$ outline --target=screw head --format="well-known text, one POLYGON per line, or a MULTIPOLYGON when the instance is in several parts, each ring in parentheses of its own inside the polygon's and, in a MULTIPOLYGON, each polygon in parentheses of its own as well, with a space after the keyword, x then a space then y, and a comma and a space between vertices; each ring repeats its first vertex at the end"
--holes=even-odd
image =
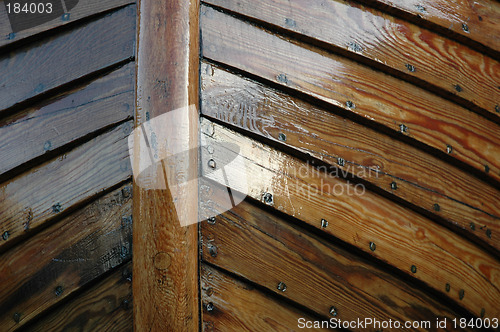
POLYGON ((410 64, 406 64, 406 69, 407 67, 408 71, 413 72, 415 72, 415 68, 414 66, 410 64))
POLYGON ((472 229, 474 232, 475 228, 476 228, 474 223, 472 221, 470 224, 471 231, 472 229))
POLYGON ((55 295, 58 296, 62 295, 63 291, 63 287, 61 286, 57 286, 54 291, 55 295))
POLYGON ((287 137, 284 133, 280 133, 278 136, 278 139, 281 141, 285 142, 287 138, 287 137))
POLYGON ((396 182, 392 182, 391 185, 391 189, 393 190, 397 190, 397 183, 396 182))
POLYGON ((209 302, 206 306, 206 310, 209 312, 213 311, 215 308, 212 302, 209 302))
POLYGON ((400 124, 399 129, 400 127, 400 132, 405 133, 409 132, 408 131, 408 127, 406 125, 402 124, 400 124))
POLYGON ((283 292, 285 292, 287 288, 286 284, 282 282, 279 282, 277 286, 277 289, 283 292))
POLYGON ((345 164, 345 160, 343 158, 339 157, 337 160, 338 165, 340 166, 344 166, 345 164))
POLYGON ((62 210, 61 204, 59 203, 57 203, 53 205, 52 208, 53 212, 56 213, 60 213, 62 210))
POLYGON ((207 219, 207 222, 212 225, 214 225, 216 223, 216 219, 215 217, 211 217, 207 219))
POLYGON ((10 235, 8 231, 6 231, 2 234, 2 238, 5 242, 6 241, 8 240, 10 235))
POLYGON ((433 209, 438 212, 440 211, 440 205, 436 203, 436 204, 433 205, 433 209))
POLYGON ((44 151, 49 151, 51 149, 52 145, 50 139, 48 142, 47 140, 44 144, 44 151))
POLYGON ((370 242, 369 247, 371 251, 375 251, 376 249, 376 244, 374 242, 370 242))
POLYGON ((485 317, 485 309, 483 308, 482 307, 480 315, 482 319, 483 318, 485 317))
POLYGON ((446 150, 447 154, 451 154, 453 150, 452 146, 451 145, 447 145, 447 146, 446 150))
POLYGON ((492 238, 492 233, 490 229, 487 229, 486 232, 487 237, 490 239, 492 238))
POLYGON ((463 31, 465 32, 469 32, 469 28, 467 24, 465 23, 463 23, 462 26, 463 31))
POLYGON ((497 104, 495 107, 495 111, 498 113, 500 113, 500 105, 497 104))
POLYGON ((21 314, 16 312, 16 313, 13 314, 13 320, 17 323, 19 323, 21 318, 21 314))
POLYGON ((328 221, 324 219, 321 219, 321 226, 322 228, 326 228, 328 225, 328 221))
POLYGON ((210 159, 208 162, 208 166, 213 169, 217 168, 216 167, 216 163, 214 159, 210 159))
POLYGON ((459 299, 462 300, 464 298, 465 294, 464 288, 463 290, 462 288, 459 292, 459 299))
POLYGON ((449 292, 451 288, 451 286, 448 282, 445 287, 447 293, 448 292, 449 292))
POLYGON ((457 84, 454 86, 454 87, 457 92, 462 92, 463 90, 461 86, 457 84))
POLYGON ((488 165, 484 165, 485 171, 487 173, 489 173, 490 169, 488 165))
POLYGON ((338 315, 338 311, 337 311, 336 307, 332 306, 329 311, 330 315, 333 315, 331 316, 336 317, 338 315))
POLYGON ((347 107, 350 108, 355 108, 355 104, 351 101, 347 101, 346 104, 347 107))
POLYGON ((209 244, 208 246, 209 252, 212 257, 216 257, 218 253, 217 248, 215 245, 209 244))
POLYGON ((270 193, 266 193, 263 195, 263 199, 265 203, 269 205, 273 203, 273 195, 270 193))
POLYGON ((417 267, 414 265, 411 266, 411 271, 412 273, 416 273, 417 271, 417 267))

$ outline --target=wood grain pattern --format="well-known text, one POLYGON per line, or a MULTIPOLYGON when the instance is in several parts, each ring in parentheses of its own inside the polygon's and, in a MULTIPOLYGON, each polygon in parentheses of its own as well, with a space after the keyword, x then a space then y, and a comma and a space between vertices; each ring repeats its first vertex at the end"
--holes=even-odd
POLYGON ((32 231, 73 207, 91 199, 97 194, 126 180, 131 177, 131 170, 127 142, 127 138, 132 126, 132 122, 126 122, 118 127, 67 153, 43 164, 0 185, 0 233, 6 234, 0 242, 0 249, 5 249, 22 236, 32 231))
POLYGON ((131 262, 116 270, 113 274, 70 301, 52 311, 34 324, 29 326, 27 330, 32 332, 61 331, 75 330, 92 332, 95 331, 133 331, 132 312, 132 290, 130 278, 132 266, 131 262))
POLYGON ((132 210, 130 184, 105 196, 38 234, 0 257, 0 264, 3 268, 0 277, 0 284, 4 285, 0 291, 0 323, 4 331, 13 331, 84 285, 131 258, 132 234, 131 214, 132 210))
POLYGON ((306 103, 298 99, 276 91, 259 83, 229 73, 210 64, 203 63, 201 70, 202 95, 202 114, 288 146, 299 150, 331 165, 329 169, 333 172, 337 167, 344 172, 366 179, 386 191, 444 218, 452 225, 458 226, 500 251, 500 207, 498 199, 500 192, 458 168, 445 163, 439 159, 390 137, 306 103), (344 166, 339 166, 339 157, 343 160, 344 166), (439 204, 439 211, 436 211, 435 204, 439 204))
POLYGON ((203 6, 202 25, 203 56, 228 65, 324 101, 375 124, 380 124, 402 135, 409 136, 446 154, 448 144, 454 148, 454 157, 497 179, 500 179, 499 140, 500 127, 478 115, 405 82, 340 57, 311 51, 279 38, 238 20, 203 6))
POLYGON ((238 331, 301 331, 306 330, 313 331, 326 331, 331 329, 326 328, 308 329, 298 329, 298 318, 304 318, 310 321, 318 320, 305 313, 272 298, 254 289, 249 285, 233 279, 221 272, 207 265, 201 265, 201 281, 203 308, 203 331, 209 332, 238 331), (206 310, 208 304, 214 307, 211 311, 206 310))
POLYGON ((298 34, 312 38, 316 41, 327 44, 327 48, 331 45, 343 51, 347 50, 350 55, 356 54, 370 60, 369 64, 403 77, 409 77, 415 82, 414 78, 424 85, 432 84, 430 88, 433 92, 441 91, 459 102, 465 100, 465 106, 474 105, 482 109, 500 123, 500 113, 495 110, 500 102, 500 62, 451 40, 407 22, 353 2, 348 3, 342 0, 329 1, 317 0, 280 0, 271 2, 248 0, 235 2, 230 0, 208 0, 209 3, 298 34))
POLYGON ((0 149, 2 156, 0 163, 0 174, 9 171, 18 166, 40 156, 49 151, 56 149, 101 129, 133 117, 135 68, 133 62, 119 69, 82 87, 65 92, 38 105, 4 119, 0 120, 0 149))
POLYGON ((246 159, 245 170, 239 170, 246 178, 248 196, 264 202, 278 210, 302 220, 390 264, 411 276, 416 278, 455 301, 474 314, 479 316, 484 308, 487 317, 498 317, 500 305, 500 264, 494 257, 447 229, 439 226, 416 213, 393 202, 366 190, 362 185, 344 181, 281 152, 203 119, 204 131, 205 144, 222 147, 214 150, 212 154, 202 153, 202 164, 204 175, 209 171, 208 160, 213 159, 217 164, 228 165, 227 155, 237 153, 246 159), (223 146, 233 147, 228 142, 237 145, 238 151, 227 151, 223 146), (321 228, 321 219, 329 221, 329 227, 321 228), (368 246, 372 242, 376 244, 377 250, 372 252, 368 246), (446 291, 446 284, 450 285, 450 292, 446 291))
POLYGON ((135 26, 136 5, 130 5, 98 20, 76 29, 67 31, 16 50, 4 55, 0 59, 0 86, 2 90, 0 97, 0 113, 18 103, 94 72, 110 66, 134 56, 135 26))

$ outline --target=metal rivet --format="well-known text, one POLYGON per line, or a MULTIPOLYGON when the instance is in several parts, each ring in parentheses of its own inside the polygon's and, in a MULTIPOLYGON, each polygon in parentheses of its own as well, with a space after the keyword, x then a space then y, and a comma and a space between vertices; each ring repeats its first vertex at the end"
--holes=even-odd
POLYGON ((411 266, 411 271, 412 273, 416 273, 417 271, 417 267, 414 265, 411 266))
POLYGON ((475 225, 472 221, 470 224, 470 228, 474 231, 475 229, 475 225))
POLYGON ((215 217, 211 217, 207 219, 207 222, 212 225, 214 225, 216 223, 216 219, 215 217))
POLYGON ((267 204, 272 204, 273 202, 273 195, 270 193, 265 193, 263 197, 264 202, 267 204))
POLYGON ((452 146, 451 145, 447 145, 447 146, 446 150, 447 154, 451 154, 453 150, 452 146))
POLYGON ((397 190, 397 183, 396 182, 392 182, 391 185, 391 189, 393 190, 397 190))
POLYGON ((63 291, 63 287, 62 286, 58 286, 56 287, 54 292, 56 296, 58 296, 62 295, 63 291))
POLYGON ((21 314, 19 313, 14 313, 13 316, 13 320, 17 323, 19 323, 21 318, 21 314))
POLYGON ((8 231, 6 231, 2 234, 2 238, 5 242, 6 241, 8 240, 10 235, 8 231))
POLYGON ((375 251, 376 249, 376 244, 374 242, 370 242, 369 247, 371 251, 375 251))
POLYGON ((60 213, 62 210, 61 204, 59 203, 57 203, 53 205, 52 208, 53 212, 56 213, 60 213))
POLYGON ((489 173, 490 169, 488 165, 484 165, 485 171, 487 173, 489 173))
POLYGON ((279 282, 277 286, 277 289, 280 291, 285 292, 287 288, 286 284, 282 282, 279 282))
POLYGON ((459 292, 459 299, 461 300, 463 299, 465 295, 465 292, 462 288, 459 292))
POLYGON ((337 160, 338 165, 340 166, 344 166, 345 164, 345 160, 343 158, 339 157, 337 160))
POLYGON ((322 228, 326 228, 328 225, 328 221, 324 219, 321 219, 321 226, 322 228))
POLYGON ((448 282, 445 287, 447 293, 448 292, 449 292, 451 288, 450 284, 448 282))
POLYGON ((480 315, 482 319, 483 318, 485 317, 485 309, 483 308, 482 307, 480 315))
POLYGON ((347 101, 346 104, 347 107, 350 108, 355 108, 355 104, 351 101, 347 101))
POLYGON ((216 163, 214 159, 210 159, 208 162, 208 166, 213 169, 217 168, 216 167, 216 163))
POLYGON ((413 72, 415 72, 415 68, 414 66, 410 64, 406 64, 406 69, 407 67, 408 71, 413 72))
POLYGON ((436 203, 436 204, 433 205, 433 209, 438 212, 440 211, 440 205, 436 203))
POLYGON ((209 302, 206 306, 206 310, 209 312, 213 311, 215 307, 214 306, 212 302, 209 302))
POLYGON ((333 306, 332 306, 329 311, 330 314, 335 317, 339 314, 338 313, 337 309, 333 306))
POLYGON ((486 232, 487 237, 491 239, 492 237, 492 233, 490 229, 487 229, 486 232))
POLYGON ((209 252, 212 257, 216 257, 218 252, 217 251, 217 247, 211 244, 208 245, 209 252))
POLYGON ((400 124, 399 129, 400 127, 400 132, 405 133, 409 132, 408 131, 408 127, 406 125, 402 124, 400 124))
POLYGON ((469 28, 467 24, 465 23, 463 23, 462 26, 463 31, 465 32, 469 32, 469 28))
POLYGON ((456 91, 458 92, 462 92, 463 90, 461 86, 457 84, 457 85, 454 86, 456 91))
POLYGON ((287 138, 285 134, 284 133, 280 133, 278 136, 278 139, 281 141, 286 141, 287 138))

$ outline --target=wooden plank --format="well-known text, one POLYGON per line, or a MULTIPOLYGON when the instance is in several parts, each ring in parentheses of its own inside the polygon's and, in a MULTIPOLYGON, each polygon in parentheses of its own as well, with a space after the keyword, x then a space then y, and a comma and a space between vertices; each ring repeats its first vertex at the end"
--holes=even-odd
POLYGON ((63 93, 39 105, 30 108, 9 118, 0 120, 0 149, 2 156, 0 163, 0 174, 7 172, 18 166, 42 155, 48 151, 56 149, 101 129, 133 117, 135 65, 130 63, 125 66, 84 86, 63 93))
POLYGON ((118 269, 111 275, 80 295, 51 312, 33 325, 29 326, 28 330, 33 332, 38 331, 42 332, 51 331, 65 331, 73 329, 80 331, 133 331, 132 313, 130 309, 132 308, 132 302, 131 281, 128 277, 132 268, 132 264, 128 263, 118 269))
POLYGON ((235 190, 248 192, 248 196, 263 202, 278 210, 302 220, 392 265, 407 274, 420 280, 458 303, 475 315, 480 316, 483 308, 487 317, 498 317, 500 313, 500 263, 491 255, 451 231, 432 222, 411 210, 398 205, 365 189, 363 185, 345 181, 333 175, 318 170, 295 158, 203 119, 204 145, 215 146, 213 154, 203 152, 201 164, 206 175, 209 171, 208 159, 213 159, 216 164, 229 165, 228 157, 236 153, 246 160, 245 170, 236 170, 246 177, 246 188, 232 188, 235 190), (328 228, 321 227, 322 218, 329 222, 328 228), (376 245, 376 252, 369 249, 372 242, 376 245))
POLYGON ((129 4, 134 3, 132 0, 111 0, 103 2, 98 0, 88 0, 84 1, 77 1, 73 8, 67 10, 70 16, 66 15, 63 20, 62 15, 59 15, 54 19, 37 26, 14 33, 8 19, 6 6, 0 4, 0 47, 19 41, 23 39, 51 29, 53 28, 62 26, 88 17, 100 13, 129 4))
POLYGON ((203 56, 261 77, 287 88, 294 89, 342 109, 346 112, 373 124, 382 125, 396 132, 415 139, 446 154, 448 145, 453 147, 454 157, 497 179, 500 178, 499 141, 499 126, 476 114, 403 81, 337 56, 315 52, 298 46, 231 17, 203 6, 202 25, 203 56))
POLYGON ((132 126, 132 122, 126 122, 107 133, 63 155, 45 163, 0 185, 0 228, 3 238, 0 242, 0 249, 4 249, 11 245, 28 232, 34 231, 42 225, 72 208, 89 200, 97 194, 126 180, 131 177, 131 170, 127 142, 127 138, 132 126))
POLYGON ((306 103, 299 99, 274 90, 254 81, 237 76, 203 62, 201 71, 202 95, 202 114, 299 150, 331 165, 329 169, 333 172, 337 166, 343 172, 368 180, 387 192, 395 195, 415 205, 444 218, 452 225, 458 226, 500 251, 500 203, 498 199, 500 192, 458 168, 445 163, 434 156, 421 151, 390 137, 306 103), (339 166, 339 157, 343 160, 343 166, 339 166), (440 206, 437 212, 435 203, 440 206))
POLYGON ((2 92, 0 99, 0 113, 18 103, 99 70, 106 68, 134 56, 135 25, 136 5, 131 5, 77 29, 67 31, 16 50, 4 55, 0 60, 0 72, 2 92))
POLYGON ((326 331, 331 329, 326 328, 308 329, 299 329, 298 321, 301 317, 308 321, 318 320, 311 316, 258 291, 249 285, 231 278, 225 274, 209 266, 202 264, 201 269, 201 280, 203 308, 203 331, 209 332, 222 331, 296 331, 303 330, 326 331), (211 310, 207 310, 207 305, 210 305, 211 310))
POLYGON ((430 85, 433 92, 440 91, 465 106, 476 105, 477 109, 500 121, 500 113, 495 110, 500 102, 500 63, 494 59, 425 29, 420 28, 415 25, 353 2, 347 3, 342 0, 329 1, 317 0, 280 0, 271 2, 247 0, 237 2, 229 0, 208 0, 206 2, 289 31, 312 38, 323 46, 335 50, 339 49, 349 56, 360 56, 369 60, 368 64, 410 80, 426 87, 430 85))
POLYGON ((31 319, 40 314, 84 285, 131 258, 132 233, 131 214, 132 210, 130 185, 118 189, 69 216, 60 222, 43 231, 0 257, 0 265, 4 267, 0 276, 0 284, 4 285, 0 291, 0 323, 4 331, 12 331, 23 325, 31 319))
MULTIPOLYGON (((198 244, 198 225, 181 226, 181 219, 194 220, 198 218, 197 201, 198 194, 196 181, 192 181, 178 189, 168 187, 166 177, 159 176, 152 181, 162 181, 168 190, 151 190, 134 185, 134 259, 133 263, 134 329, 138 331, 195 331, 200 327, 198 244), (174 197, 182 198, 174 201, 174 197)), ((176 147, 184 147, 186 151, 196 148, 199 135, 197 127, 199 115, 188 112, 190 105, 198 106, 199 99, 199 1, 175 1, 161 2, 153 0, 140 0, 139 7, 137 74, 136 127, 144 127, 145 123, 174 110, 185 109, 186 112, 174 112, 158 134, 168 142, 175 142, 176 147)), ((182 177, 196 180, 198 173, 198 157, 194 154, 189 154, 180 160, 165 159, 153 166, 166 175, 166 168, 173 171, 175 179, 182 177)), ((141 148, 136 139, 133 149, 135 156, 141 156, 141 148)), ((149 156, 150 151, 143 151, 149 156)), ((134 165, 140 161, 133 160, 134 165)))

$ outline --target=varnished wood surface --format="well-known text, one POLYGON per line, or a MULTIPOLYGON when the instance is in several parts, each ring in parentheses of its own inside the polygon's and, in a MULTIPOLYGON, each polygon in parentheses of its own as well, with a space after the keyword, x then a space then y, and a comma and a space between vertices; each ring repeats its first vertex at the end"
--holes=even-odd
POLYGON ((207 0, 206 2, 220 7, 301 35, 313 38, 315 42, 327 43, 320 45, 329 48, 333 45, 333 51, 347 51, 348 56, 358 55, 370 60, 369 65, 378 67, 383 71, 389 71, 401 77, 419 80, 420 85, 433 85, 429 88, 432 92, 441 90, 459 102, 466 100, 465 105, 474 105, 485 110, 488 114, 500 123, 500 113, 495 110, 500 101, 500 62, 451 40, 407 22, 353 2, 313 0, 281 0, 270 2, 263 0, 249 0, 236 2, 231 0, 207 0))
POLYGON ((453 157, 468 164, 487 175, 500 180, 500 171, 498 125, 468 110, 408 83, 343 58, 303 48, 234 18, 204 6, 201 15, 203 53, 204 57, 217 61, 283 86, 316 98, 342 109, 348 114, 352 114, 376 125, 382 125, 401 135, 408 136, 444 153, 448 151, 448 145, 453 148, 453 157))
POLYGON ((130 184, 120 188, 67 217, 60 222, 46 229, 28 241, 23 243, 0 257, 0 265, 2 269, 0 276, 0 322, 3 331, 13 331, 89 282, 131 258, 132 239, 131 200, 131 191, 130 184))
POLYGON ((458 168, 444 162, 434 156, 421 151, 390 137, 306 103, 299 99, 274 90, 254 81, 237 76, 208 63, 203 63, 201 71, 202 95, 202 114, 296 149, 330 164, 330 172, 337 167, 339 176, 349 173, 372 182, 382 189, 432 213, 444 218, 452 225, 456 225, 500 251, 500 207, 498 199, 500 192, 486 183, 475 178, 458 168), (339 166, 339 157, 343 160, 344 166, 339 166))
MULTIPOLYGON (((204 135, 209 146, 227 142, 238 145, 240 151, 234 151, 246 159, 245 171, 249 197, 266 202, 274 208, 285 213, 298 218, 392 265, 407 274, 418 279, 455 301, 478 317, 484 309, 486 317, 499 317, 500 293, 498 286, 500 282, 500 263, 494 257, 447 229, 436 224, 416 213, 376 194, 327 174, 316 170, 295 158, 217 125, 213 125, 209 133, 204 135), (321 228, 321 219, 327 220, 329 224, 327 228, 321 228), (372 251, 369 245, 374 242, 377 250, 372 251), (271 200, 266 193, 273 195, 271 200)), ((208 171, 208 158, 214 159, 217 164, 227 165, 227 151, 218 148, 213 154, 203 155, 201 164, 204 172, 208 171)), ((209 128, 208 120, 203 120, 205 128, 209 128)))

